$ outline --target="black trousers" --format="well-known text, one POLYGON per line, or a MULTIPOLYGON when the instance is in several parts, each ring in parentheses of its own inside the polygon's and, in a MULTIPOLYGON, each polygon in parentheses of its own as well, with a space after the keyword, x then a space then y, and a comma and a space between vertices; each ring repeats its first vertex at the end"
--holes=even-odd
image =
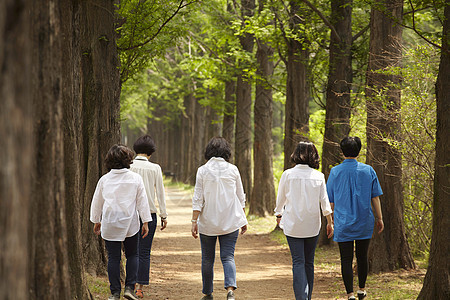
POLYGON ((368 270, 368 250, 370 242, 370 238, 365 240, 360 240, 344 242, 338 242, 340 252, 341 262, 341 272, 346 290, 347 294, 352 293, 353 291, 353 275, 352 264, 353 260, 354 244, 356 244, 356 254, 358 275, 359 289, 365 288, 365 283, 367 278, 368 270))

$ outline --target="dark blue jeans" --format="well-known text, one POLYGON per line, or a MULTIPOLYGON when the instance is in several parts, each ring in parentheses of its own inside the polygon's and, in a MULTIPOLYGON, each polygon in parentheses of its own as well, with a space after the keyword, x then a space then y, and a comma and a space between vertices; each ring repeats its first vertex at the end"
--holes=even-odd
POLYGON ((234 257, 235 247, 239 233, 239 230, 228 234, 216 236, 209 236, 200 234, 200 238, 202 255, 202 266, 201 264, 203 286, 202 293, 208 295, 213 292, 214 262, 215 258, 215 250, 216 240, 219 239, 220 249, 220 257, 222 262, 224 273, 224 287, 237 287, 236 280, 236 269, 234 257))
POLYGON ((137 284, 147 285, 149 284, 150 262, 150 258, 152 243, 156 229, 157 225, 157 218, 156 213, 151 213, 152 221, 148 223, 149 229, 149 234, 144 238, 142 238, 142 221, 141 226, 139 237, 139 263, 137 277, 137 284))
POLYGON ((121 293, 120 272, 121 250, 123 242, 126 259, 126 273, 125 286, 134 289, 136 281, 137 272, 138 264, 138 238, 139 232, 133 236, 127 238, 122 242, 118 241, 109 241, 105 240, 105 243, 108 254, 108 266, 107 268, 110 285, 110 289, 112 294, 121 293))
POLYGON ((312 294, 314 278, 314 260, 315 250, 318 239, 318 234, 317 236, 308 238, 298 238, 287 236, 286 235, 292 257, 293 283, 293 287, 296 300, 310 300, 312 294))

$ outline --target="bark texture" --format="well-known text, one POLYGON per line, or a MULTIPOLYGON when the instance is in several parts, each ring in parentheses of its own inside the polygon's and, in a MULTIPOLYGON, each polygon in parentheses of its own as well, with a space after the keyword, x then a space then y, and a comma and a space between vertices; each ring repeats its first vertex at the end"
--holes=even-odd
MULTIPOLYGON (((237 77, 236 94, 236 118, 235 141, 235 163, 241 174, 244 190, 249 200, 251 196, 252 179, 251 164, 252 135, 251 124, 251 111, 252 101, 251 96, 252 94, 251 83, 242 71, 237 77)), ((253 12, 255 8, 255 0, 241 0, 241 12, 243 20, 253 15, 253 12)), ((253 51, 254 41, 253 35, 247 33, 240 37, 240 42, 243 49, 250 53, 253 51)), ((240 65, 240 69, 244 69, 245 66, 240 65)))
POLYGON ((0 228, 0 244, 2 248, 0 252, 0 281, 1 299, 28 299, 29 282, 27 277, 29 264, 28 251, 29 206, 31 202, 31 179, 34 178, 33 157, 34 150, 32 96, 31 85, 31 72, 23 72, 29 69, 31 62, 32 47, 29 37, 31 22, 28 13, 33 1, 17 0, 0 1, 0 146, 3 152, 0 158, 0 228))
POLYGON ((268 45, 261 41, 257 41, 258 48, 256 56, 259 69, 257 74, 262 78, 257 80, 254 110, 254 146, 253 150, 254 160, 254 185, 249 204, 250 204, 249 213, 254 215, 263 216, 267 213, 272 213, 275 206, 275 193, 272 158, 273 157, 272 134, 272 116, 273 112, 272 101, 272 89, 268 83, 267 79, 272 75, 274 66, 271 60, 273 53, 273 49, 268 45))
POLYGON ((401 81, 398 76, 382 74, 377 72, 386 68, 399 66, 401 61, 401 39, 402 29, 398 23, 402 20, 403 0, 387 0, 379 2, 384 8, 382 12, 374 6, 371 11, 369 53, 369 63, 367 77, 367 158, 366 162, 374 168, 378 176, 384 195, 380 197, 382 205, 383 218, 385 226, 384 232, 380 235, 374 234, 369 250, 369 267, 371 272, 387 271, 402 268, 414 268, 415 266, 405 234, 403 215, 404 208, 403 199, 402 174, 401 153, 387 141, 397 142, 400 129, 400 91, 396 85, 401 81))
MULTIPOLYGON (((349 134, 350 130, 350 97, 352 78, 352 50, 351 52, 352 38, 351 18, 352 10, 352 0, 333 0, 331 3, 331 17, 330 21, 336 31, 331 31, 329 62, 329 71, 326 95, 326 108, 325 127, 322 154, 322 171, 327 179, 332 167, 340 163, 343 159, 339 145, 340 140, 349 134)), ((326 231, 326 226, 322 226, 319 239, 319 244, 322 245, 330 244, 332 240, 327 238, 326 231)), ((324 216, 322 222, 326 225, 326 219, 324 216)))
MULTIPOLYGON (((222 135, 230 144, 232 152, 234 154, 234 137, 235 117, 235 108, 236 104, 235 99, 236 82, 231 80, 225 82, 225 103, 223 120, 222 135)), ((230 158, 230 162, 234 162, 234 156, 233 154, 230 158)))
POLYGON ((308 51, 305 46, 298 40, 303 37, 298 27, 301 22, 299 15, 301 15, 300 7, 297 1, 290 1, 290 9, 291 19, 290 26, 298 35, 299 39, 288 38, 287 43, 287 50, 288 54, 287 61, 287 74, 286 93, 285 116, 284 163, 284 169, 289 169, 292 165, 290 156, 298 142, 307 139, 309 116, 309 86, 307 80, 307 69, 308 51))
POLYGON ((450 1, 446 1, 446 5, 444 13, 445 16, 443 28, 443 34, 440 66, 436 86, 437 114, 436 153, 435 165, 434 188, 432 237, 430 251, 429 264, 422 289, 418 297, 419 300, 432 299, 437 299, 442 300, 450 298, 450 233, 448 229, 450 225, 450 204, 449 200, 450 186, 450 145, 448 135, 450 131, 450 121, 449 117, 450 105, 450 96, 448 92, 450 87, 450 1))
POLYGON ((106 254, 102 239, 92 234, 92 224, 89 220, 89 214, 91 201, 98 179, 107 171, 104 165, 104 157, 111 146, 120 141, 119 113, 120 109, 120 85, 118 68, 118 58, 115 39, 116 35, 114 27, 114 2, 106 0, 81 1, 82 18, 81 23, 81 70, 82 76, 81 85, 82 89, 81 93, 82 101, 81 105, 82 109, 82 125, 80 129, 82 134, 81 155, 83 167, 81 177, 81 184, 85 186, 81 204, 81 232, 83 239, 82 244, 86 269, 89 273, 105 274, 106 254))
POLYGON ((28 230, 29 236, 29 294, 27 299, 70 299, 70 286, 65 215, 63 163, 64 163, 63 148, 62 115, 62 82, 61 78, 62 70, 60 8, 59 1, 46 1, 44 2, 35 2, 31 10, 33 54, 32 67, 32 85, 33 98, 32 102, 34 129, 33 162, 32 195, 28 230))

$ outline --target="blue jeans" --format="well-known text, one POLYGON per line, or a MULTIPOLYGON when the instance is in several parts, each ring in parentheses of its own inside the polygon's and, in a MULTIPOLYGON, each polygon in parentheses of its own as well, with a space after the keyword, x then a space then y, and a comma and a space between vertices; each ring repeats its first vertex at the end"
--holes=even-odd
POLYGON ((122 250, 121 252, 122 243, 123 243, 125 252, 126 260, 126 273, 125 286, 134 289, 136 281, 137 272, 138 266, 138 237, 139 233, 136 233, 134 236, 126 238, 123 242, 117 241, 109 241, 105 240, 105 243, 108 254, 108 264, 107 268, 110 285, 110 289, 112 294, 119 293, 121 292, 120 271, 120 265, 122 250))
POLYGON ((157 218, 156 213, 151 213, 152 221, 148 223, 149 230, 149 234, 144 238, 142 238, 142 221, 141 226, 139 237, 139 263, 137 275, 137 284, 147 285, 149 284, 150 262, 150 258, 152 243, 156 229, 157 225, 157 218))
POLYGON ((224 288, 231 287, 237 288, 236 281, 236 269, 234 255, 236 242, 239 234, 239 229, 233 232, 228 234, 216 236, 209 236, 200 234, 200 238, 202 255, 202 266, 201 264, 203 286, 202 293, 208 295, 213 293, 213 286, 215 251, 216 240, 219 239, 220 249, 220 257, 222 262, 224 273, 224 288))
POLYGON ((314 260, 315 250, 318 239, 318 234, 317 236, 308 238, 298 238, 287 236, 286 235, 292 257, 293 283, 293 287, 296 300, 302 300, 306 299, 310 300, 312 294, 314 278, 314 260))

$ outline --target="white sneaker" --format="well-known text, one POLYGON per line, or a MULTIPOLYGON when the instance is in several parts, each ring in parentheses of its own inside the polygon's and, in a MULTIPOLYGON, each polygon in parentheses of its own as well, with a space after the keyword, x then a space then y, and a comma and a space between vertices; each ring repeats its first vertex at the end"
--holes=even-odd
POLYGON ((229 290, 227 294, 227 300, 235 300, 235 296, 233 290, 229 290))
POLYGON ((133 290, 129 287, 125 287, 124 296, 123 294, 124 298, 131 300, 139 300, 139 299, 134 292, 134 290, 133 290))
POLYGON ((360 300, 364 299, 367 295, 366 291, 358 290, 357 292, 358 300, 360 300))

